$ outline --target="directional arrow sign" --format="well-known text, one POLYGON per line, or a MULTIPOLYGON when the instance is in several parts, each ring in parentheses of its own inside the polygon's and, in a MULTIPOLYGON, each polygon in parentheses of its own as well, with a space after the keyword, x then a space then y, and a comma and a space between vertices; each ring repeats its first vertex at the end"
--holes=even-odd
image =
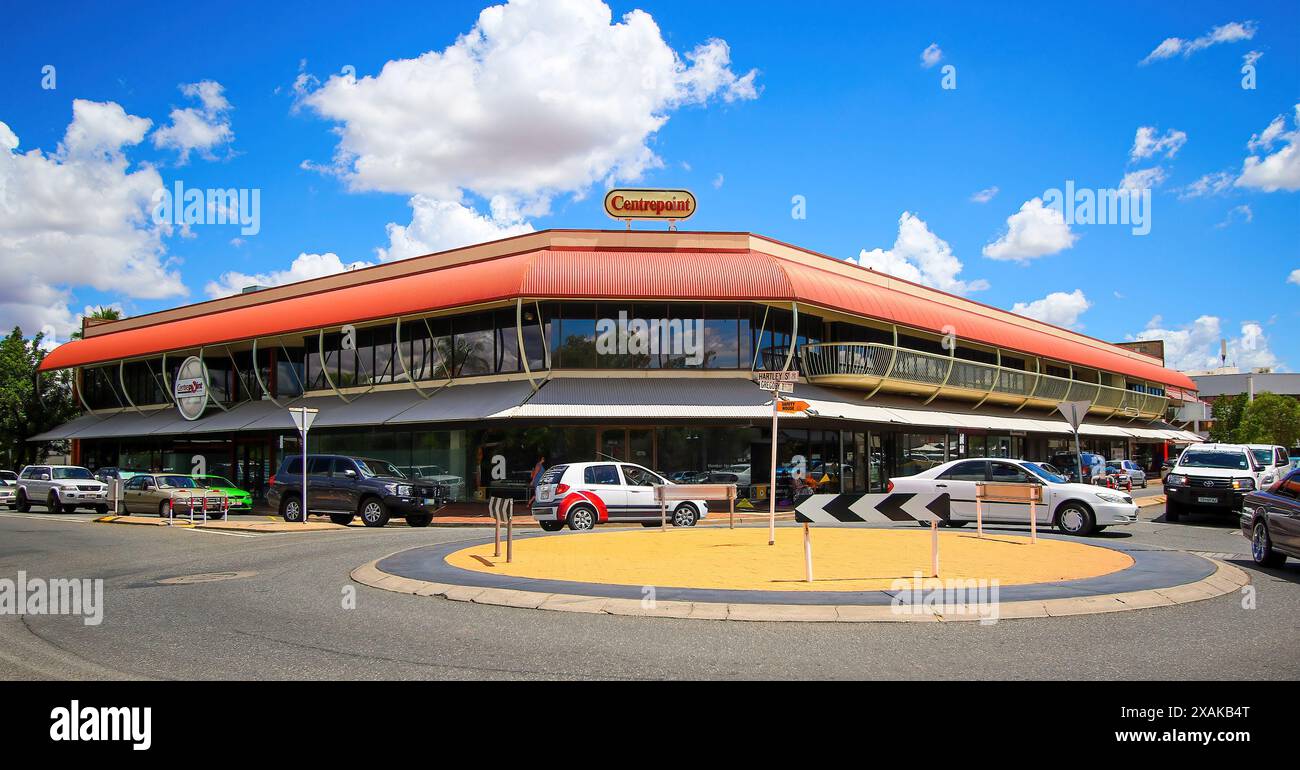
POLYGON ((778 401, 778 411, 782 413, 798 413, 808 410, 810 406, 807 401, 778 401))
POLYGON ((950 514, 950 499, 948 494, 889 493, 885 494, 816 494, 808 497, 796 507, 796 521, 807 523, 882 523, 947 521, 950 514))

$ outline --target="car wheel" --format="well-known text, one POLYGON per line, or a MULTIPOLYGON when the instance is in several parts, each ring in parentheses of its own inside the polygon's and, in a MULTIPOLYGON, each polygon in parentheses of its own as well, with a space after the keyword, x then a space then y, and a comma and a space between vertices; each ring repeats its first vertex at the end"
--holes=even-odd
POLYGON ((31 504, 26 495, 25 490, 20 489, 17 494, 16 505, 18 511, 22 512, 26 512, 30 511, 31 504))
POLYGON ((943 523, 944 526, 954 528, 959 528, 964 526, 970 522, 963 520, 951 520, 951 519, 943 523))
POLYGON ((1085 536, 1093 533, 1095 522, 1092 512, 1082 505, 1077 503, 1066 503, 1057 513, 1057 526, 1063 533, 1076 536, 1085 536))
POLYGON ((282 517, 286 522, 297 523, 303 521, 303 517, 302 502, 300 497, 290 496, 285 498, 281 505, 281 513, 282 517))
POLYGON ((546 532, 555 532, 560 530, 564 527, 565 522, 557 520, 555 521, 540 521, 539 524, 542 530, 546 532))
POLYGON ((390 517, 386 504, 378 498, 371 497, 362 501, 360 513, 364 525, 368 527, 382 527, 386 525, 390 517))
POLYGON ((158 513, 160 518, 169 518, 169 506, 167 501, 164 501, 159 504, 159 509, 158 513))
POLYGON ((596 511, 589 506, 585 505, 578 505, 570 508, 566 518, 568 527, 574 531, 583 531, 592 530, 596 523, 596 511))
POLYGON ((96 505, 94 508, 97 514, 101 516, 107 515, 109 510, 109 506, 105 505, 96 505))
POLYGON ((1181 519, 1182 513, 1182 508, 1181 504, 1173 500, 1167 500, 1166 505, 1166 509, 1164 517, 1166 522, 1175 523, 1181 519))
POLYGON ((1252 530, 1251 545, 1252 557, 1256 564, 1267 567, 1278 567, 1283 565, 1287 558, 1285 554, 1272 549, 1271 540, 1264 521, 1256 521, 1252 530))
POLYGON ((407 524, 411 527, 426 527, 430 526, 433 517, 432 514, 411 514, 406 517, 407 524))
POLYGON ((692 503, 682 503, 673 511, 672 522, 673 526, 678 527, 694 527, 699 518, 699 512, 692 503))
POLYGON ((332 523, 339 525, 349 525, 352 521, 355 515, 348 513, 331 513, 329 517, 332 523))
POLYGON ((57 513, 59 510, 59 505, 58 498, 55 492, 51 491, 47 497, 46 506, 49 513, 57 513))

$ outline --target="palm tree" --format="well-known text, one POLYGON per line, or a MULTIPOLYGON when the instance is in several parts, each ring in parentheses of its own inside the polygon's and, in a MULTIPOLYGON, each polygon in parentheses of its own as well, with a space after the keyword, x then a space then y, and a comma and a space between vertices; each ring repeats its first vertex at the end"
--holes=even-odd
MULTIPOLYGON (((93 309, 87 315, 83 316, 81 326, 84 329, 86 319, 97 321, 115 321, 120 320, 124 317, 122 311, 117 308, 106 306, 98 306, 93 309)), ((81 330, 72 332, 71 339, 80 339, 84 336, 81 330)))

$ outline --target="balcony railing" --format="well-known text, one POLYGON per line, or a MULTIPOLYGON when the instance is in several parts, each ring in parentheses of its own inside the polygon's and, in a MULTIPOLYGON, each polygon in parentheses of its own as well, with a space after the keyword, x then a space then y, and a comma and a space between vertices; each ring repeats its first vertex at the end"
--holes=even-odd
POLYGON ((802 346, 800 352, 802 373, 811 381, 833 378, 848 385, 855 379, 870 387, 894 381, 925 386, 940 392, 991 398, 1000 402, 1038 403, 1048 405, 1065 401, 1086 400, 1092 402, 1094 412, 1152 417, 1164 413, 1167 399, 1163 396, 977 362, 877 343, 821 343, 802 346))

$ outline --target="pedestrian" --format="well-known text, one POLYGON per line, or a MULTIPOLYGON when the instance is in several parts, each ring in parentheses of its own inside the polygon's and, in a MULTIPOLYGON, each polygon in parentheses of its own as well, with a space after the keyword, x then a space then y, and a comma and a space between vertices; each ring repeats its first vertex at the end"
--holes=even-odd
POLYGON ((538 459, 532 471, 530 481, 528 505, 531 508, 536 496, 536 488, 544 474, 545 470, 545 456, 541 455, 538 459))

